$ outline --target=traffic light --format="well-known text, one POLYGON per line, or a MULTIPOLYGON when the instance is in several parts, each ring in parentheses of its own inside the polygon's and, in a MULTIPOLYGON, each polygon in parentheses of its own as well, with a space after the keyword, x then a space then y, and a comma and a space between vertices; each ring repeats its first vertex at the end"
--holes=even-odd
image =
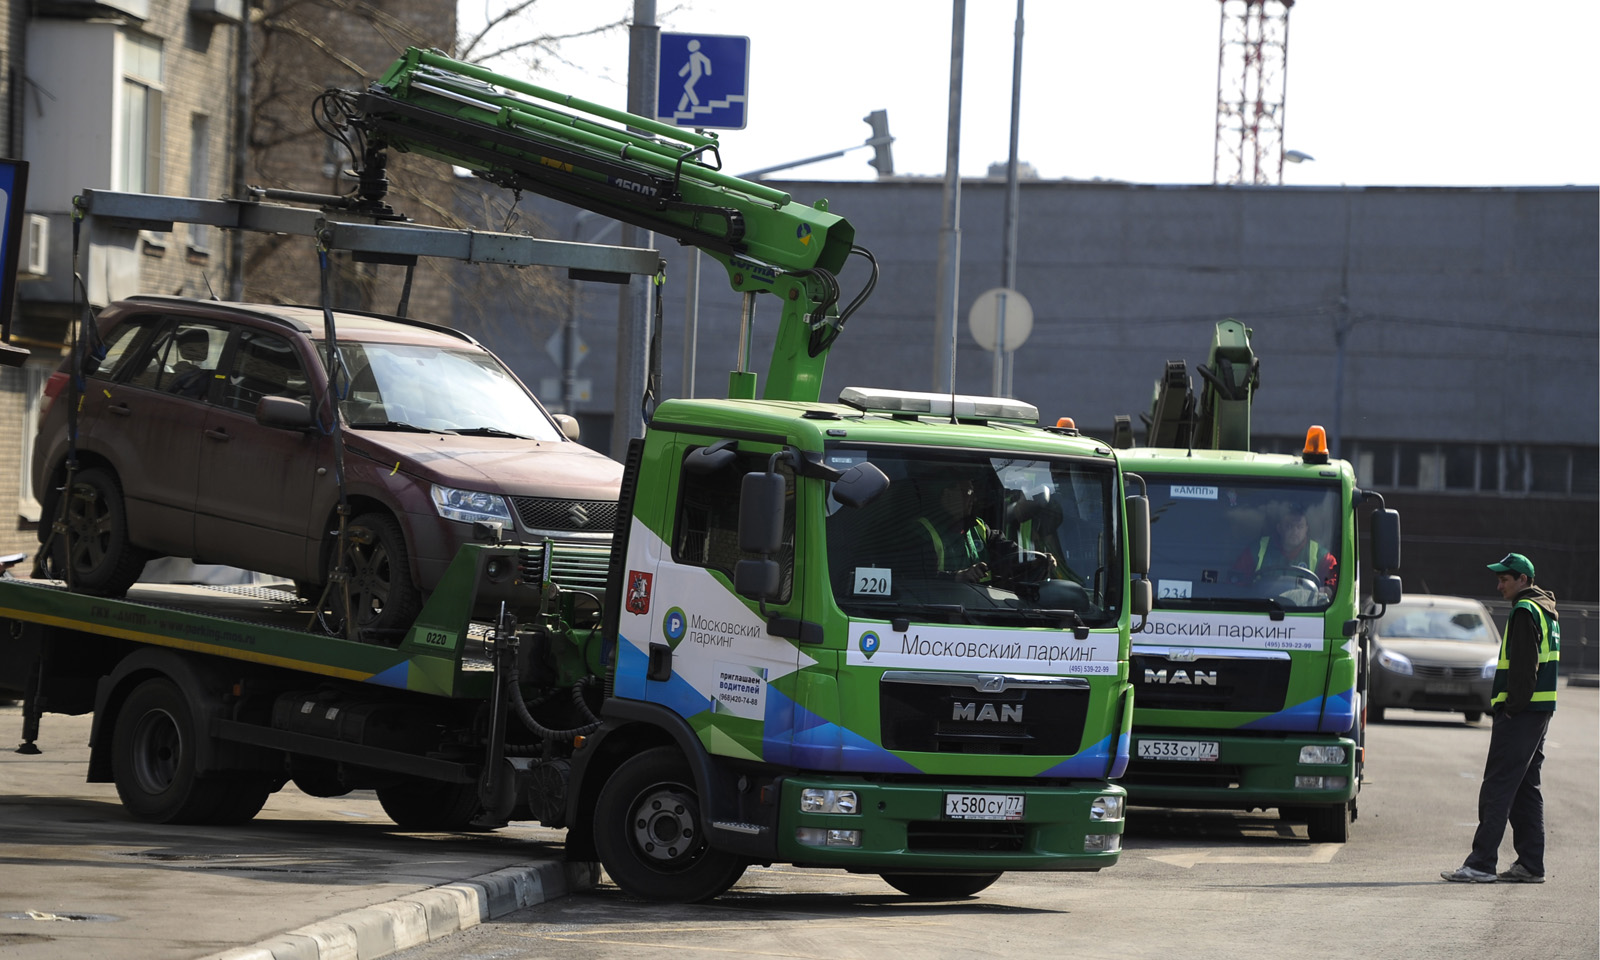
POLYGON ((872 135, 864 143, 875 148, 875 158, 867 162, 877 170, 880 177, 892 176, 894 172, 891 149, 891 145, 894 139, 889 132, 886 110, 875 110, 862 119, 871 126, 872 135))

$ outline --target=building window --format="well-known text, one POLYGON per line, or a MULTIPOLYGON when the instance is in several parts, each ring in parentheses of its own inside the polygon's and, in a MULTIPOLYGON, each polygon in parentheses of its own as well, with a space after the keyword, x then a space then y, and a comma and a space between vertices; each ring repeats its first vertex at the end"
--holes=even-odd
POLYGON ((21 435, 19 516, 26 521, 37 522, 41 520, 42 507, 33 485, 31 468, 35 443, 35 435, 43 404, 43 395, 45 383, 53 371, 51 367, 40 364, 29 364, 22 367, 23 381, 23 410, 21 435))
POLYGON ((121 189, 136 192, 160 193, 162 141, 162 97, 163 67, 162 50, 159 40, 137 34, 125 34, 123 47, 122 120, 121 138, 122 154, 120 168, 122 179, 121 189))
MULTIPOLYGON (((210 119, 208 115, 196 113, 191 116, 189 163, 189 193, 190 197, 205 198, 211 196, 209 179, 211 166, 210 119)), ((212 250, 212 226, 204 224, 188 224, 189 250, 194 253, 207 254, 212 250)))

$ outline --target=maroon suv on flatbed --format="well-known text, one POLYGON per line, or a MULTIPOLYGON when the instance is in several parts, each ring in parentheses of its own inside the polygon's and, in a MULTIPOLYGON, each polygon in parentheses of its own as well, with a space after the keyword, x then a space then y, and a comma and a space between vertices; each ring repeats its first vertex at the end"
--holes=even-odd
POLYGON ((97 317, 102 356, 85 378, 75 446, 78 466, 63 510, 69 447, 68 361, 50 381, 31 468, 45 511, 40 533, 45 572, 82 591, 113 596, 126 592, 151 557, 170 556, 235 566, 293 580, 307 598, 320 597, 333 560, 339 494, 333 417, 340 417, 346 494, 351 508, 347 549, 352 610, 369 637, 393 640, 410 622, 477 520, 497 523, 508 541, 547 539, 605 546, 611 538, 622 471, 618 463, 575 442, 576 421, 551 415, 493 354, 464 333, 417 321, 339 310, 334 324, 342 365, 334 402, 329 401, 325 317, 318 308, 241 304, 166 297, 134 297, 108 305, 97 317), (53 521, 64 521, 65 534, 52 536, 53 521))

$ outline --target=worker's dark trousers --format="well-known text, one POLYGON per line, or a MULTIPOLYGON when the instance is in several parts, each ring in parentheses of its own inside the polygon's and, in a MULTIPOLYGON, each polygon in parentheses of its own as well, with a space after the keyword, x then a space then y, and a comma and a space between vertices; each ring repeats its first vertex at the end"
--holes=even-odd
POLYGON ((1544 807, 1540 783, 1544 740, 1553 711, 1524 709, 1514 716, 1501 711, 1494 712, 1491 737, 1479 799, 1479 824, 1474 837, 1472 852, 1465 862, 1466 867, 1487 872, 1496 872, 1498 850, 1509 821, 1518 862, 1535 875, 1544 875, 1544 807))

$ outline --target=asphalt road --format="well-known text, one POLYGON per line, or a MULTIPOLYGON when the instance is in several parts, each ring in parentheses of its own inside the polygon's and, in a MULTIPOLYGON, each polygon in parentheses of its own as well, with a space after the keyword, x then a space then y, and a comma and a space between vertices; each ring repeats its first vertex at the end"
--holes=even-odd
MULTIPOLYGON (((1597 956, 1600 842, 1600 690, 1565 686, 1546 751, 1550 883, 1540 886, 1445 884, 1436 875, 1461 863, 1470 840, 1489 725, 1467 725, 1458 716, 1394 711, 1370 733, 1369 777, 1350 844, 1311 845, 1302 826, 1280 823, 1273 814, 1180 813, 1134 808, 1121 863, 1098 874, 1010 874, 974 899, 915 903, 873 877, 784 867, 752 868, 730 893, 709 905, 662 907, 630 900, 608 883, 502 916, 423 945, 388 954, 396 960, 701 956, 1010 958, 1070 952, 1094 957, 1293 958, 1593 958, 1597 956)), ((559 859, 561 833, 522 824, 487 835, 403 834, 394 829, 369 793, 319 800, 288 789, 274 796, 258 821, 238 828, 160 827, 127 818, 110 784, 83 784, 89 719, 45 716, 40 757, 0 752, 0 956, 25 960, 197 958, 257 944, 299 927, 499 869, 559 859)), ((20 713, 0 707, 0 738, 20 731, 20 713)))
MULTIPOLYGON (((1437 875, 1462 863, 1476 823, 1476 797, 1490 725, 1467 725, 1460 716, 1397 710, 1370 731, 1369 779, 1350 843, 1310 844, 1303 826, 1280 823, 1274 814, 1182 813, 1133 808, 1121 863, 1097 874, 1010 874, 976 897, 960 902, 918 903, 900 896, 875 877, 780 867, 752 869, 730 893, 708 905, 662 907, 630 900, 609 884, 506 916, 432 944, 394 954, 395 960, 464 960, 778 957, 881 960, 890 956, 963 960, 1052 956, 1111 958, 1458 960, 1481 957, 1592 960, 1600 953, 1600 816, 1595 797, 1600 764, 1596 689, 1563 687, 1545 762, 1549 882, 1541 886, 1445 884, 1437 875)), ((1512 857, 1507 836, 1502 869, 1512 857)))

